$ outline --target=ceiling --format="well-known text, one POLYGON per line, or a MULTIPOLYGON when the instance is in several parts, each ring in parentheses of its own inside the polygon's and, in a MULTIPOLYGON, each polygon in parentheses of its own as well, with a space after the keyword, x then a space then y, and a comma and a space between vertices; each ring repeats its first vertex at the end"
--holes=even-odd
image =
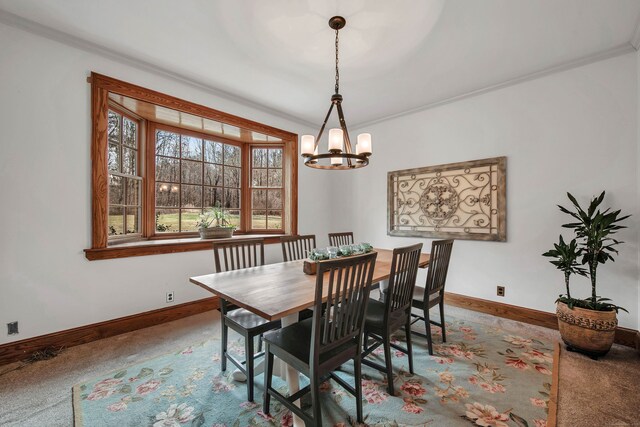
POLYGON ((332 15, 345 15, 348 25, 340 33, 340 79, 347 122, 351 127, 417 109, 535 73, 583 60, 631 49, 640 16, 640 0, 478 0, 309 0, 305 1, 285 0, 153 0, 59 0, 0 0, 0 22, 19 22, 23 28, 51 28, 71 37, 145 63, 229 97, 250 102, 303 122, 319 125, 329 106, 334 84, 334 34, 326 23, 332 15))

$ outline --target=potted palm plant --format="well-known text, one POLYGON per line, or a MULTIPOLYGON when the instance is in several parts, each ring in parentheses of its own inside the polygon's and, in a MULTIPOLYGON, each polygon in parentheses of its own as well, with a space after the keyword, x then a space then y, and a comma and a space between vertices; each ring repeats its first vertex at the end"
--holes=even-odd
POLYGON ((594 358, 604 355, 609 351, 614 341, 618 310, 628 311, 612 303, 610 299, 597 295, 597 270, 599 265, 611 261, 615 261, 613 255, 618 253, 616 246, 622 243, 612 237, 619 229, 627 228, 619 223, 630 216, 620 216, 620 210, 613 211, 608 208, 602 211, 599 208, 605 196, 604 190, 598 197, 594 197, 585 211, 570 193, 566 193, 573 206, 573 211, 559 205, 560 210, 577 220, 562 226, 574 231, 576 238, 567 244, 560 235, 559 244, 554 244, 554 249, 546 252, 542 256, 552 257, 551 263, 564 273, 567 295, 560 295, 557 301, 557 314, 560 334, 568 349, 582 352, 594 358), (591 296, 584 299, 571 297, 569 286, 569 279, 572 274, 588 276, 591 283, 591 296))
POLYGON ((197 224, 201 238, 202 239, 208 239, 229 238, 233 236, 233 231, 235 230, 235 226, 231 225, 229 219, 229 214, 218 205, 211 208, 200 215, 197 224))

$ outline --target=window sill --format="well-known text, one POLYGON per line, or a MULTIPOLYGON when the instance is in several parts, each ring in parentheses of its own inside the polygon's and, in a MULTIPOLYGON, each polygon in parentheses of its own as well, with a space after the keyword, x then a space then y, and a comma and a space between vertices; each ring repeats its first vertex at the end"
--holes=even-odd
MULTIPOLYGON (((130 257, 152 255, 184 252, 204 250, 211 250, 214 239, 200 239, 198 236, 193 238, 171 239, 148 240, 124 243, 103 248, 85 249, 85 256, 89 261, 130 257)), ((251 238, 264 238, 266 244, 274 244, 280 242, 280 237, 285 235, 283 234, 278 235, 268 234, 255 234, 251 235, 244 235, 234 236, 232 240, 239 240, 251 238)))

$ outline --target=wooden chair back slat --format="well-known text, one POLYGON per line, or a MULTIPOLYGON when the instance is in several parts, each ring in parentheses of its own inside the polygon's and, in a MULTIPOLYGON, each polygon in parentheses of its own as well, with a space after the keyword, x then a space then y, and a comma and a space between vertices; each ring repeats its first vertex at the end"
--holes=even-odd
POLYGON ((453 240, 441 240, 437 241, 433 241, 430 256, 430 260, 425 287, 426 294, 425 298, 436 293, 442 293, 445 285, 453 243, 453 240))
POLYGON ((231 271, 239 269, 247 268, 264 265, 264 239, 258 239, 226 240, 213 243, 214 257, 215 267, 217 272, 231 271))
POLYGON ((330 247, 331 246, 338 246, 352 244, 354 243, 353 232, 340 232, 336 233, 328 233, 330 247))
POLYGON ((316 239, 315 235, 302 235, 300 236, 285 236, 280 238, 283 254, 283 258, 285 262, 294 260, 298 260, 306 258, 309 252, 316 247, 316 239))
POLYGON ((386 306, 386 315, 390 316, 397 312, 401 311, 408 315, 411 307, 419 263, 421 250, 423 245, 420 243, 415 245, 394 249, 387 293, 385 302, 386 306))
POLYGON ((319 262, 317 273, 315 303, 312 332, 313 339, 311 357, 317 361, 322 354, 353 339, 360 339, 364 323, 366 308, 368 301, 377 253, 367 254, 349 258, 319 262), (327 302, 323 313, 322 299, 323 291, 327 287, 327 302))

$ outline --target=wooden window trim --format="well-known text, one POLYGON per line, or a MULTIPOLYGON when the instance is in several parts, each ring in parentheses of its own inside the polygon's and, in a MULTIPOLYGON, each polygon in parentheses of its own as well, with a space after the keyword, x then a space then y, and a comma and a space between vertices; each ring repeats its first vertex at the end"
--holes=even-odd
MULTIPOLYGON (((281 188, 261 187, 258 189, 268 191, 281 190, 281 200, 283 201, 283 205, 281 209, 282 215, 282 224, 285 225, 287 220, 287 214, 284 206, 286 198, 285 188, 287 179, 286 178, 284 161, 286 146, 278 144, 251 143, 247 144, 248 158, 247 162, 249 182, 248 185, 248 206, 247 204, 248 210, 246 216, 248 220, 249 227, 248 232, 253 233, 279 234, 284 233, 285 229, 253 229, 252 227, 253 223, 252 218, 253 211, 252 202, 253 191, 252 178, 254 167, 252 161, 252 154, 254 149, 260 149, 281 148, 283 152, 283 159, 282 172, 282 176, 283 184, 281 188)), ((265 212, 268 226, 268 216, 269 209, 265 206, 265 212)), ((267 170, 267 181, 268 179, 268 170, 276 168, 269 168, 268 166, 263 168, 256 168, 267 170)))
MULTIPOLYGON (((143 172, 143 187, 145 191, 142 210, 143 219, 142 230, 146 240, 109 246, 107 227, 108 221, 108 196, 107 137, 109 101, 109 92, 198 116, 240 128, 244 130, 272 136, 281 140, 283 146, 283 171, 288 174, 284 189, 283 224, 285 213, 291 215, 283 233, 280 229, 274 233, 260 230, 259 235, 296 235, 298 228, 298 198, 297 189, 298 183, 297 134, 266 125, 155 91, 93 72, 87 81, 91 84, 91 110, 92 130, 91 134, 92 232, 91 248, 85 250, 86 257, 90 260, 115 258, 210 249, 212 244, 210 240, 189 239, 185 234, 174 236, 175 242, 167 236, 151 235, 149 216, 146 211, 149 207, 150 187, 156 180, 147 179, 143 172)), ((143 154, 145 163, 149 161, 149 153, 153 152, 155 161, 155 151, 146 146, 143 154)), ((141 144, 148 143, 150 129, 144 129, 147 137, 139 135, 141 144)), ((277 243, 280 236, 267 239, 267 243, 277 243)), ((233 238, 241 239, 255 234, 247 233, 233 238)), ((249 152, 251 144, 246 144, 249 150, 242 150, 243 154, 249 152)), ((214 137, 226 143, 225 138, 214 137)), ((243 179, 249 179, 247 174, 243 174, 243 179)), ((181 128, 181 132, 189 130, 181 128)))
MULTIPOLYGON (((136 123, 136 131, 137 145, 136 150, 138 154, 136 164, 138 175, 141 181, 141 189, 144 189, 144 174, 142 173, 145 165, 144 161, 145 143, 144 139, 145 131, 144 119, 136 115, 125 108, 109 100, 108 111, 113 111, 128 119, 136 123)), ((141 205, 139 229, 138 233, 129 233, 109 238, 107 231, 107 239, 113 244, 117 244, 140 240, 144 233, 144 225, 145 211, 144 200, 141 200, 141 205)), ((120 154, 120 162, 122 165, 122 151, 120 154)), ((113 171, 109 171, 107 167, 107 174, 113 174, 113 171)), ((122 142, 123 135, 121 134, 120 138, 120 146, 122 142)), ((107 139, 107 146, 110 144, 107 139)), ((109 206, 108 200, 106 205, 109 206)), ((121 128, 121 133, 124 132, 121 128)), ((107 182, 107 189, 109 184, 107 182)), ((107 218, 109 216, 107 212, 107 218)), ((124 224, 126 226, 126 220, 124 224)))
MULTIPOLYGON (((147 146, 155 148, 147 150, 147 160, 148 168, 147 175, 154 178, 148 180, 147 195, 148 208, 155 210, 156 206, 155 193, 155 166, 156 162, 155 145, 155 135, 157 130, 161 130, 207 140, 235 146, 241 148, 241 156, 244 156, 244 151, 250 148, 250 144, 195 131, 159 123, 150 122, 148 127, 149 131, 147 137, 147 146)), ((169 232, 160 234, 156 232, 156 225, 152 215, 149 215, 149 221, 147 234, 149 240, 193 237, 198 236, 199 232, 169 232)), ((246 227, 242 227, 244 225, 241 221, 241 229, 237 234, 246 234, 246 227)), ((244 171, 244 165, 241 157, 241 163, 238 168, 244 171)), ((242 199, 240 209, 242 211, 243 201, 242 199)), ((245 173, 241 173, 241 179, 242 179, 245 173)), ((241 182, 241 191, 243 188, 243 183, 241 182)), ((183 209, 181 206, 175 209, 183 209)), ((203 159, 200 163, 205 163, 203 159)), ((180 156, 178 159, 183 160, 180 156)), ((284 229, 279 232, 283 233, 284 229)))

